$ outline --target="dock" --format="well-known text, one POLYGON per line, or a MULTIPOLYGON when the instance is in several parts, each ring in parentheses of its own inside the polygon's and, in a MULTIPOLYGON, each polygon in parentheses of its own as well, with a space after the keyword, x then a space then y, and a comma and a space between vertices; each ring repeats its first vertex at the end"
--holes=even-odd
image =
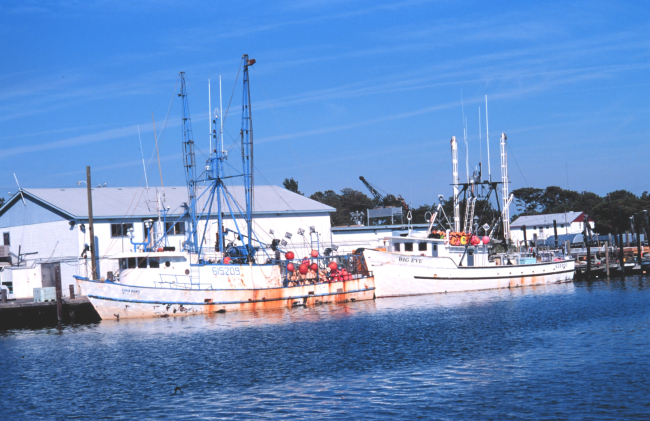
MULTIPOLYGON (((30 298, 11 300, 5 302, 0 302, 0 330, 23 328, 33 328, 58 325, 57 305, 57 301, 36 302, 30 298)), ((62 299, 62 306, 63 324, 67 324, 90 323, 97 322, 101 319, 87 297, 77 297, 73 299, 62 299)))

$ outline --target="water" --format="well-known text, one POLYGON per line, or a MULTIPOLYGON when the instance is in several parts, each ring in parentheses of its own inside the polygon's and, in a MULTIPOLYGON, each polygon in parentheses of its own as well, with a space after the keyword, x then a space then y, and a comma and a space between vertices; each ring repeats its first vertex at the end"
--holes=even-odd
POLYGON ((55 329, 0 331, 0 413, 3 419, 154 419, 158 418, 239 419, 558 419, 650 419, 650 278, 633 277, 623 280, 585 282, 520 289, 401 298, 258 313, 232 313, 171 319, 126 320, 55 329), (183 393, 173 391, 179 385, 183 393))

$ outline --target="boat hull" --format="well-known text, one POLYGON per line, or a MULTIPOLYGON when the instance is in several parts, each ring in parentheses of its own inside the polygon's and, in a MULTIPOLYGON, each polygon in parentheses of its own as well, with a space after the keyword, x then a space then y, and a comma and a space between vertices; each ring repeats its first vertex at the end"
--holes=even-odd
POLYGON ((173 317, 186 315, 216 313, 228 311, 259 310, 300 306, 310 306, 327 303, 336 303, 374 299, 374 277, 367 277, 345 281, 276 288, 252 289, 187 289, 148 287, 127 285, 121 283, 93 281, 84 278, 76 277, 81 290, 89 299, 103 320, 126 318, 173 317))
POLYGON ((372 250, 364 250, 364 256, 369 268, 375 276, 376 298, 387 297, 496 289, 567 282, 573 281, 575 270, 575 262, 569 260, 536 264, 474 267, 458 267, 451 259, 425 256, 406 256, 395 253, 372 250))

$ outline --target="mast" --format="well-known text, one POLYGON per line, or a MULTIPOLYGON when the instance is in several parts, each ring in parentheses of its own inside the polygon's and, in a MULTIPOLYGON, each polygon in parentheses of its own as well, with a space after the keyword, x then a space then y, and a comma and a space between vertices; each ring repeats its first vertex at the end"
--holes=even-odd
POLYGON ((502 187, 502 197, 504 205, 502 213, 503 217, 504 239, 507 243, 510 238, 509 225, 509 206, 510 202, 508 196, 508 180, 507 157, 507 137, 505 133, 502 133, 500 141, 501 157, 501 173, 503 186, 502 187))
POLYGON ((249 59, 247 54, 243 54, 244 65, 243 78, 242 120, 241 135, 241 142, 244 184, 246 207, 246 213, 245 217, 247 226, 247 253, 248 261, 252 262, 253 258, 252 237, 252 223, 253 187, 254 182, 253 173, 253 136, 252 117, 250 101, 250 96, 249 75, 248 68, 255 63, 254 59, 249 59))
POLYGON ((191 238, 188 238, 188 249, 191 251, 196 251, 198 246, 198 240, 196 214, 197 179, 196 174, 196 169, 194 145, 190 116, 185 77, 185 72, 180 72, 181 86, 179 96, 181 97, 183 110, 182 111, 183 139, 184 165, 188 190, 188 213, 190 217, 191 227, 191 238))
POLYGON ((457 143, 454 135, 451 140, 452 162, 453 187, 454 195, 454 231, 459 233, 460 227, 460 219, 459 196, 459 190, 458 185, 459 181, 458 168, 458 164, 457 143))
POLYGON ((209 92, 208 97, 209 108, 208 112, 209 134, 209 149, 208 151, 210 155, 212 152, 212 126, 211 122, 212 118, 211 97, 211 90, 210 77, 208 83, 208 88, 209 92))
POLYGON ((486 115, 486 130, 487 148, 487 152, 488 172, 488 181, 492 182, 491 181, 491 174, 490 159, 489 138, 489 132, 488 117, 487 96, 486 94, 485 97, 486 109, 485 107, 486 115))
POLYGON ((223 122, 224 124, 223 117, 222 94, 221 76, 221 74, 219 77, 219 81, 220 111, 220 131, 221 149, 223 152, 223 122))

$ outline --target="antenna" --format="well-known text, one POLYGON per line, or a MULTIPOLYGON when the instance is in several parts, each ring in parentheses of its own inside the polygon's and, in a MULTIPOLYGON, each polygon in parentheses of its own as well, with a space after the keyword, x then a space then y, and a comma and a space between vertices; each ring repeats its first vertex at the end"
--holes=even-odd
POLYGON ((465 147, 466 163, 466 171, 467 181, 469 184, 469 162, 468 151, 467 130, 466 119, 464 115, 464 105, 462 93, 462 89, 461 92, 461 102, 463 121, 463 130, 465 147))
MULTIPOLYGON (((482 143, 481 124, 481 111, 479 106, 478 111, 479 131, 479 135, 480 155, 480 159, 479 161, 481 169, 481 173, 482 173, 482 143)), ((483 182, 482 181, 482 175, 483 174, 479 174, 481 179, 479 181, 483 182)))
POLYGON ((222 152, 223 150, 223 117, 222 96, 221 77, 221 73, 219 77, 220 107, 220 129, 221 147, 222 152))
POLYGON ((488 117, 487 96, 486 94, 485 96, 486 110, 486 129, 487 147, 487 151, 488 171, 489 180, 491 183, 491 171, 490 162, 489 141, 489 132, 488 117))
POLYGON ((145 179, 146 189, 149 190, 147 175, 145 163, 142 146, 140 130, 138 124, 137 129, 138 127, 138 133, 140 145, 142 160, 144 175, 145 179))
POLYGON ((26 207, 26 204, 23 193, 22 194, 22 189, 20 188, 15 172, 14 175, 18 188, 19 192, 21 196, 21 198, 25 207, 26 207))
POLYGON ((211 94, 210 79, 209 77, 208 84, 209 91, 208 96, 209 96, 208 100, 209 106, 208 112, 209 140, 209 147, 208 154, 209 156, 212 152, 212 130, 211 125, 212 117, 211 98, 211 94))
POLYGON ((161 165, 159 153, 159 149, 158 145, 156 132, 154 115, 152 110, 152 118, 154 133, 156 148, 158 162, 160 175, 160 179, 162 192, 164 198, 164 187, 162 175, 161 165))

